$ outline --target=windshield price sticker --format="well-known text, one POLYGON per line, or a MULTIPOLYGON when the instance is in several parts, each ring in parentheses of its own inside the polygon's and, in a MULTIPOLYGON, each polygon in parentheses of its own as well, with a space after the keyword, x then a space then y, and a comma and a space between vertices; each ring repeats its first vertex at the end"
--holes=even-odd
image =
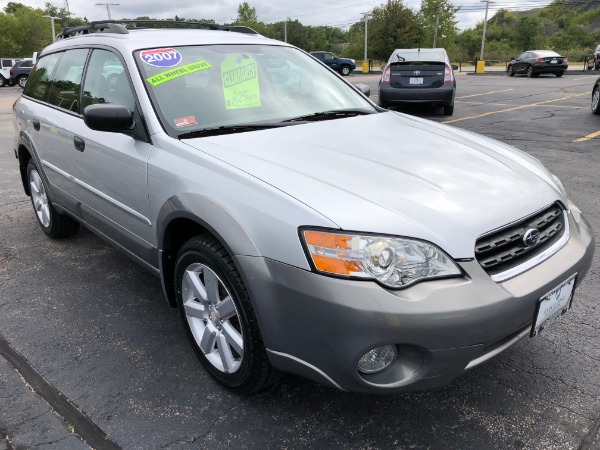
POLYGON ((196 72, 207 69, 212 67, 212 65, 206 61, 203 60, 173 69, 162 72, 146 79, 147 82, 154 86, 158 86, 170 80, 196 72))
POLYGON ((224 60, 221 65, 221 71, 222 83, 224 92, 225 104, 227 110, 260 107, 261 102, 257 64, 255 60, 247 55, 230 57, 224 60))
POLYGON ((146 50, 141 52, 140 55, 141 59, 147 64, 157 67, 173 67, 179 64, 182 58, 180 53, 176 50, 172 48, 165 48, 161 49, 146 50))

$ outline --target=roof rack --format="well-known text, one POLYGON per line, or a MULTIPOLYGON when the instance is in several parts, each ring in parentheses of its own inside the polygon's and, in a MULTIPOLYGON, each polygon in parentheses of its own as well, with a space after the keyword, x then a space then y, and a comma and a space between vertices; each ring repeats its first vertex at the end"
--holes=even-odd
POLYGON ((250 27, 231 25, 233 26, 226 26, 205 22, 196 22, 163 20, 133 20, 114 20, 94 21, 87 25, 66 28, 57 36, 56 40, 64 39, 79 35, 89 34, 92 32, 103 32, 119 34, 129 34, 129 29, 149 29, 172 28, 190 28, 216 30, 235 32, 250 34, 260 34, 250 27))

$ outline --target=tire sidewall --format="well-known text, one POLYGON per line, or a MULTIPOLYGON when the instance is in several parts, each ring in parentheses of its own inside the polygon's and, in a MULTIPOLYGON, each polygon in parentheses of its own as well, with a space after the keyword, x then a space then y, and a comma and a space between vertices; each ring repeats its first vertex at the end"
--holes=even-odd
POLYGON ((341 71, 342 76, 347 76, 349 75, 351 71, 349 66, 342 66, 341 71))
POLYGON ((533 69, 532 66, 528 66, 526 73, 528 77, 532 78, 534 75, 533 69))
POLYGON ((175 267, 175 279, 176 299, 186 334, 191 344, 205 369, 224 385, 234 388, 241 386, 250 378, 252 370, 253 341, 250 337, 251 332, 246 311, 240 301, 242 297, 247 299, 248 295, 244 287, 231 275, 228 267, 206 249, 199 246, 192 249, 184 249, 177 259, 175 267), (244 354, 240 367, 234 374, 228 374, 219 370, 210 363, 199 346, 192 332, 183 306, 182 291, 182 282, 185 271, 193 263, 201 263, 214 271, 230 292, 240 318, 240 323, 243 332, 244 354))
POLYGON ((28 77, 26 76, 21 76, 20 78, 19 76, 18 83, 19 85, 23 90, 25 86, 28 79, 28 77))
MULTIPOLYGON (((600 100, 594 109, 593 102, 591 107, 592 113, 596 115, 600 115, 600 100)), ((597 88, 594 88, 592 96, 592 103, 594 95, 596 95, 596 93, 600 92, 600 88, 599 87, 595 87, 597 88)))

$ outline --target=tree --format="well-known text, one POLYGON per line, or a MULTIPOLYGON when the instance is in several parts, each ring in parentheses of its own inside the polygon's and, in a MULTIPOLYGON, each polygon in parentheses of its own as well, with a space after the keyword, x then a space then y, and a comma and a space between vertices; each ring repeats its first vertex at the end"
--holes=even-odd
POLYGON ((247 1, 242 3, 238 5, 238 15, 236 21, 236 23, 247 25, 250 25, 258 23, 258 18, 255 7, 250 7, 247 1))
POLYGON ((539 19, 532 16, 525 16, 520 18, 515 27, 515 40, 514 38, 515 45, 520 51, 524 51, 542 47, 542 34, 541 36, 542 27, 539 19))
POLYGON ((439 10, 439 22, 436 47, 449 47, 453 42, 457 33, 457 26, 456 13, 460 8, 456 7, 448 0, 421 0, 421 8, 417 15, 417 21, 419 25, 421 41, 421 46, 426 47, 433 46, 436 22, 439 10))
POLYGON ((419 32, 417 23, 413 11, 405 6, 401 0, 390 0, 387 4, 374 8, 371 13, 371 19, 368 26, 368 56, 372 59, 387 60, 395 48, 411 48, 419 46, 419 32))

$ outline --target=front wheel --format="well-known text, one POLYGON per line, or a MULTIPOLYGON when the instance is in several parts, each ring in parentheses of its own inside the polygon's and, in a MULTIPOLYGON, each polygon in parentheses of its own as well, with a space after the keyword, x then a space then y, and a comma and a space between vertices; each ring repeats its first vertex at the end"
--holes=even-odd
POLYGON ((28 76, 23 75, 18 78, 18 83, 21 88, 24 89, 28 79, 28 76))
POLYGON ((47 195, 47 191, 45 183, 32 159, 28 164, 27 173, 31 198, 36 217, 41 228, 48 236, 55 239, 67 237, 74 234, 78 231, 80 224, 69 216, 57 212, 47 195))
POLYGON ((530 78, 534 77, 533 67, 532 66, 528 66, 526 74, 528 75, 526 76, 530 78))
POLYGON ((247 290, 231 257, 220 243, 211 234, 202 234, 186 242, 178 254, 175 269, 177 303, 180 310, 187 336, 205 369, 220 383, 237 391, 250 393, 259 391, 276 382, 280 373, 270 365, 247 290))
POLYGON ((593 89, 591 107, 592 113, 596 115, 600 115, 600 89, 598 86, 593 89))
POLYGON ((348 76, 351 72, 351 68, 349 66, 345 65, 341 67, 341 74, 344 76, 348 76))
POLYGON ((511 77, 514 76, 514 71, 513 66, 509 66, 507 69, 507 75, 511 77))

